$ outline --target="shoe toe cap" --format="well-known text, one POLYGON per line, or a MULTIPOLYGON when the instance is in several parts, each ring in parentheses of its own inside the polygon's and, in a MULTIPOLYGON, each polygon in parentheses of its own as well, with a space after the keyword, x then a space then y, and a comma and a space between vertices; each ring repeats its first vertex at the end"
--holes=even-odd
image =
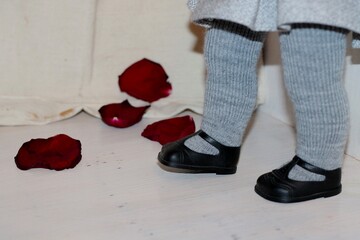
POLYGON ((162 147, 161 151, 158 156, 159 161, 163 163, 167 163, 167 165, 171 165, 173 163, 178 163, 176 164, 183 162, 183 158, 184 159, 182 151, 178 148, 173 146, 173 144, 170 145, 168 144, 162 147))
POLYGON ((292 191, 290 187, 280 182, 276 177, 276 176, 271 173, 266 173, 258 178, 256 186, 255 185, 256 192, 265 198, 270 199, 270 200, 274 198, 281 202, 282 199, 286 202, 287 199, 291 198, 292 194, 292 191))

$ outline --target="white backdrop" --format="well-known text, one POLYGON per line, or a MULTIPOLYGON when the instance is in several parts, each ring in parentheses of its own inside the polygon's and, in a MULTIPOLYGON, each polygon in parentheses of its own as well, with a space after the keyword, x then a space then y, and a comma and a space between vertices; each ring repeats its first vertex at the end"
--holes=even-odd
MULTIPOLYGON (((97 110, 104 104, 123 101, 127 96, 120 93, 117 83, 117 76, 131 64, 145 57, 163 65, 173 86, 173 92, 171 96, 153 103, 145 117, 159 117, 173 115, 187 108, 201 113, 204 87, 204 69, 201 51, 203 30, 189 24, 190 14, 186 6, 186 0, 179 1, 159 0, 79 0, 75 3, 71 0, 0 0, 0 26, 1 30, 0 43, 0 125, 42 124, 70 117, 83 109, 96 116, 97 110)), ((144 103, 130 99, 135 106, 144 103)))

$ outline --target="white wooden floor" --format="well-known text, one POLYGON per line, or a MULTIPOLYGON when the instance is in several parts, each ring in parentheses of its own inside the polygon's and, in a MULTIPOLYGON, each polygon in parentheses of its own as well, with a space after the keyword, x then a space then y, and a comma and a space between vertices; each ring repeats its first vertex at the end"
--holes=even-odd
MULTIPOLYGON (((359 239, 360 229, 360 162, 350 157, 346 158, 343 173, 343 193, 336 197, 295 204, 286 205, 269 202, 256 195, 253 190, 256 179, 260 174, 279 166, 292 158, 294 150, 294 133, 291 128, 263 113, 257 113, 243 147, 237 174, 228 176, 179 174, 164 171, 158 165, 156 157, 161 145, 139 136, 146 125, 154 121, 147 119, 130 128, 121 130, 106 126, 99 120, 82 113, 71 119, 44 126, 0 127, 0 240, 39 240, 124 239, 128 240, 143 239, 197 239, 235 240, 262 239, 273 240, 292 239, 359 239), (63 132, 82 141, 83 147, 83 159, 75 169, 58 172, 41 169, 22 171, 16 168, 13 159, 22 143, 33 138, 46 138, 63 132)), ((195 117, 198 124, 201 118, 195 117)))

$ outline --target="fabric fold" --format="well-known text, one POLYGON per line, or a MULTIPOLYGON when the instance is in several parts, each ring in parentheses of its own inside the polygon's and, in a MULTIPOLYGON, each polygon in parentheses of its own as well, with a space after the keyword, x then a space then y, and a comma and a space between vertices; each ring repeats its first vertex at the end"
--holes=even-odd
POLYGON ((308 0, 295 1, 289 0, 225 0, 227 1, 215 0, 188 0, 188 8, 193 12, 192 16, 192 20, 197 23, 206 27, 210 27, 213 20, 218 19, 229 21, 241 24, 255 31, 264 31, 269 32, 281 30, 289 30, 294 23, 313 23, 333 26, 347 29, 354 32, 353 47, 359 47, 360 37, 359 39, 360 27, 360 2, 356 0, 316 0, 318 1, 308 0))

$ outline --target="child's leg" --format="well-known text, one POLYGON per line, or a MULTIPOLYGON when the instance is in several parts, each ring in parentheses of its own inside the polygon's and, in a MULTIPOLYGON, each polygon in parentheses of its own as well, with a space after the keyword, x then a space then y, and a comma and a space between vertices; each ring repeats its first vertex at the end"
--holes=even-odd
MULTIPOLYGON (((344 71, 346 48, 346 32, 345 30, 324 26, 305 24, 307 25, 294 25, 293 29, 288 33, 282 33, 280 36, 285 83, 289 94, 295 108, 296 118, 297 142, 296 154, 305 161, 315 166, 328 170, 332 170, 341 167, 342 163, 345 145, 348 136, 349 120, 349 113, 347 96, 342 79, 344 71)), ((289 173, 289 177, 294 180, 311 181, 320 181, 324 180, 324 176, 311 173, 296 165, 289 173)))
POLYGON ((158 156, 159 161, 164 165, 176 168, 188 169, 203 173, 232 174, 236 172, 240 151, 240 146, 244 131, 252 114, 256 102, 257 88, 256 66, 263 45, 264 33, 254 32, 247 28, 237 24, 224 21, 214 21, 211 29, 208 30, 205 41, 205 59, 208 71, 203 120, 201 126, 201 130, 192 135, 169 144, 164 145, 158 156))
MULTIPOLYGON (((208 30, 205 41, 205 59, 207 66, 207 84, 205 100, 204 114, 201 129, 224 146, 239 147, 244 132, 255 106, 257 94, 257 73, 256 66, 263 44, 265 33, 254 32, 240 25, 223 21, 216 21, 211 29, 208 30)), ((185 142, 185 145, 196 152, 216 155, 218 150, 200 137, 196 135, 185 142)))

